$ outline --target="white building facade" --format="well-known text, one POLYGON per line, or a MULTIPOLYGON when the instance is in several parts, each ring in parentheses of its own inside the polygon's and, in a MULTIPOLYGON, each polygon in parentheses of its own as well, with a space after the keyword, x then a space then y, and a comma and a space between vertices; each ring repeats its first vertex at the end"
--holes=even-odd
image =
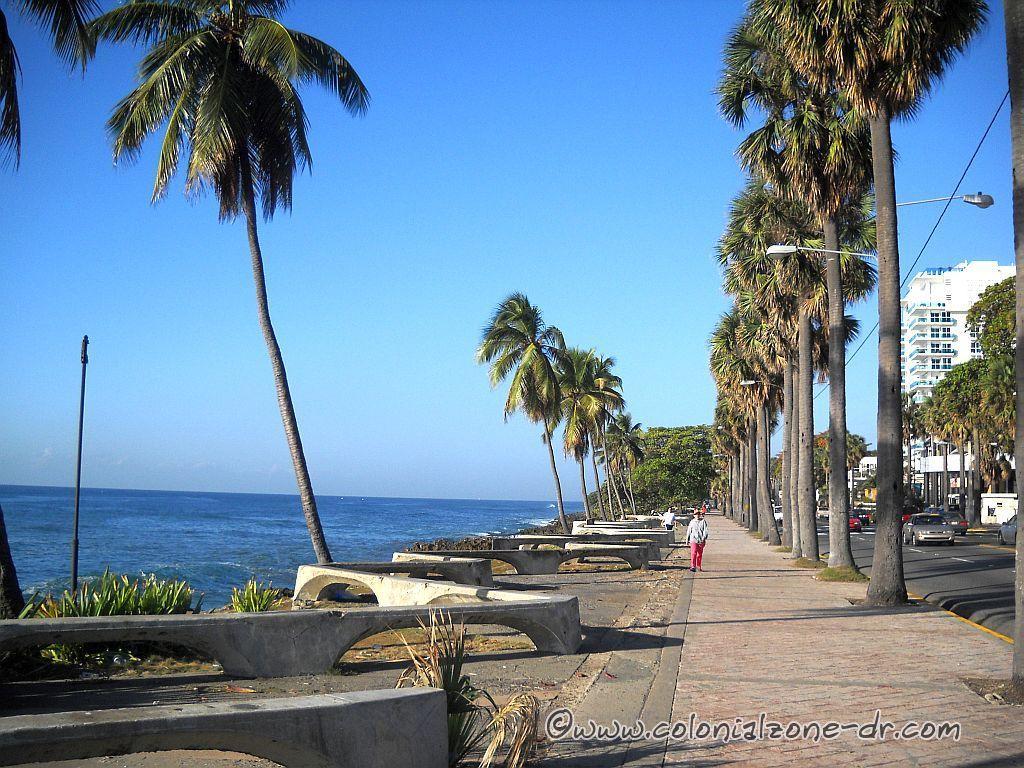
POLYGON ((927 269, 914 275, 901 302, 902 314, 901 354, 903 390, 911 394, 918 403, 931 395, 933 387, 955 365, 982 355, 975 333, 969 332, 966 323, 967 312, 986 288, 1014 275, 1014 266, 1002 266, 995 261, 964 261, 952 267, 927 269))

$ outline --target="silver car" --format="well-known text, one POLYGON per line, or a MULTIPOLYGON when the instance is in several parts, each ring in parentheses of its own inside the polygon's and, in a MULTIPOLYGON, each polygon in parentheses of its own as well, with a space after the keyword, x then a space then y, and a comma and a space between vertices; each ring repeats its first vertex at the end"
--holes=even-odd
POLYGON ((935 514, 922 513, 913 515, 905 525, 903 533, 903 543, 917 545, 932 542, 945 543, 952 546, 955 542, 956 530, 941 515, 935 514))
POLYGON ((1016 545, 1018 525, 1016 515, 1009 520, 1001 525, 998 532, 998 539, 1000 544, 1009 545, 1016 545))

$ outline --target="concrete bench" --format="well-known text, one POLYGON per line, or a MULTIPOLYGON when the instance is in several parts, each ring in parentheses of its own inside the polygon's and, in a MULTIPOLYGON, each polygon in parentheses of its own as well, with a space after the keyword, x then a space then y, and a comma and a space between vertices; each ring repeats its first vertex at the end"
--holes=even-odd
POLYGON ((457 584, 453 582, 423 579, 385 573, 371 573, 357 569, 328 565, 311 564, 300 566, 297 573, 293 602, 298 605, 322 599, 351 599, 346 593, 349 586, 361 586, 372 592, 380 606, 418 606, 464 602, 482 602, 544 599, 521 592, 485 587, 457 584))
MULTIPOLYGON (((588 524, 593 527, 606 528, 659 529, 663 529, 663 524, 661 518, 627 518, 624 520, 595 520, 588 524)), ((574 521, 575 524, 583 521, 574 521)))
MULTIPOLYGON (((547 575, 557 573, 560 565, 571 560, 589 557, 601 557, 622 560, 634 570, 647 568, 649 563, 647 548, 641 544, 637 546, 575 543, 570 542, 558 549, 543 550, 533 549, 511 549, 474 550, 464 554, 504 562, 513 566, 518 575, 547 575)), ((450 550, 438 553, 455 558, 462 556, 461 551, 450 550)), ((395 553, 394 558, 401 560, 412 553, 395 553)))
POLYGON ((644 539, 657 542, 660 546, 672 546, 675 542, 675 530, 641 528, 605 527, 589 525, 581 521, 574 521, 572 528, 572 535, 588 534, 598 536, 624 536, 639 539, 644 539))
POLYGON ((648 560, 661 560, 661 548, 658 543, 647 539, 635 538, 626 535, 612 534, 601 535, 600 534, 549 534, 502 536, 492 537, 492 545, 495 550, 529 549, 544 545, 552 545, 562 548, 571 543, 582 545, 617 545, 646 547, 648 560))
POLYGON ((266 759, 289 768, 397 768, 448 768, 446 695, 439 689, 419 688, 331 694, 290 698, 262 699, 15 716, 0 718, 0 766, 32 762, 67 760, 181 749, 234 751, 266 759))
MULTIPOLYGON (((343 610, 309 610, 157 616, 128 616, 7 620, 0 621, 0 651, 60 644, 152 642, 183 647, 218 661, 227 675, 243 677, 278 677, 325 673, 350 647, 362 639, 388 630, 408 628, 429 623, 430 616, 438 607, 428 605, 399 607, 369 606, 343 610)), ((443 609, 456 622, 507 626, 526 634, 540 652, 560 654, 575 653, 581 641, 578 600, 573 596, 537 596, 511 592, 516 599, 444 605, 443 609)))
POLYGON ((314 564, 300 567, 298 576, 305 576, 304 580, 297 580, 293 594, 299 599, 301 590, 303 599, 319 599, 307 596, 316 586, 306 587, 305 580, 318 579, 326 585, 331 583, 330 575, 334 570, 355 571, 388 575, 403 575, 426 580, 432 575, 440 576, 443 580, 461 584, 489 587, 493 586, 490 560, 481 558, 425 558, 421 553, 412 553, 408 560, 388 562, 361 562, 314 564))

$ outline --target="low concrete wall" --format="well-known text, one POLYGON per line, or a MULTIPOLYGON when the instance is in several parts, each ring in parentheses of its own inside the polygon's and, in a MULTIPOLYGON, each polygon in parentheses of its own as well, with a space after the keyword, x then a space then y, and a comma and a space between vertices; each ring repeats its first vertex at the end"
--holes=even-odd
POLYGON ((59 760, 81 760, 93 757, 178 749, 235 751, 267 759, 289 768, 396 768, 447 768, 447 719, 445 693, 435 688, 411 689, 357 692, 301 697, 73 712, 0 718, 0 765, 59 760))
POLYGON ((642 538, 636 538, 620 534, 609 534, 605 535, 589 534, 573 534, 567 535, 555 534, 520 535, 501 537, 492 537, 493 548, 497 550, 508 550, 532 548, 543 545, 551 545, 562 547, 570 543, 586 545, 603 545, 608 544, 645 547, 649 560, 661 560, 661 546, 656 542, 642 538))
POLYGON ((414 578, 402 575, 371 573, 359 570, 329 565, 301 565, 297 573, 293 602, 299 605, 319 599, 324 593, 340 586, 351 585, 363 586, 371 591, 380 606, 409 606, 443 604, 458 602, 481 602, 534 600, 546 598, 522 592, 457 584, 453 582, 414 578))
MULTIPOLYGON (((277 677, 322 673, 330 669, 341 655, 362 638, 391 629, 415 627, 428 622, 434 606, 399 607, 368 606, 346 610, 300 610, 259 613, 232 613, 164 616, 131 616, 9 620, 0 621, 0 651, 60 643, 74 644, 124 642, 153 642, 176 645, 197 651, 220 662, 226 674, 243 677, 277 677)), ((516 599, 445 605, 444 610, 458 623, 503 625, 525 633, 541 653, 574 653, 581 641, 578 601, 574 596, 536 596, 504 591, 516 599)))
MULTIPOLYGON (((623 520, 615 520, 611 521, 603 520, 594 520, 589 525, 601 528, 663 529, 663 524, 661 518, 627 518, 623 520)), ((574 521, 574 526, 579 523, 585 524, 585 521, 574 521)))
MULTIPOLYGON (((548 575, 556 573, 562 563, 585 557, 601 557, 622 560, 633 569, 645 569, 649 563, 646 546, 604 545, 600 544, 568 543, 563 548, 546 550, 532 549, 474 550, 465 554, 500 561, 511 564, 519 575, 548 575)), ((439 553, 451 557, 459 557, 462 551, 448 550, 439 553)), ((393 557, 401 559, 409 553, 395 553, 393 557)))

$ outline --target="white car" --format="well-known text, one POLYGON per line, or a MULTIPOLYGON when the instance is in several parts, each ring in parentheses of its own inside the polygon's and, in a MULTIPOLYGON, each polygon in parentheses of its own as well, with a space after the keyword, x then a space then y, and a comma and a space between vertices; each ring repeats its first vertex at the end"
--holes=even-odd
POLYGON ((1016 515, 1009 520, 1001 525, 997 534, 999 543, 1005 545, 1016 545, 1017 533, 1018 528, 1016 515))

